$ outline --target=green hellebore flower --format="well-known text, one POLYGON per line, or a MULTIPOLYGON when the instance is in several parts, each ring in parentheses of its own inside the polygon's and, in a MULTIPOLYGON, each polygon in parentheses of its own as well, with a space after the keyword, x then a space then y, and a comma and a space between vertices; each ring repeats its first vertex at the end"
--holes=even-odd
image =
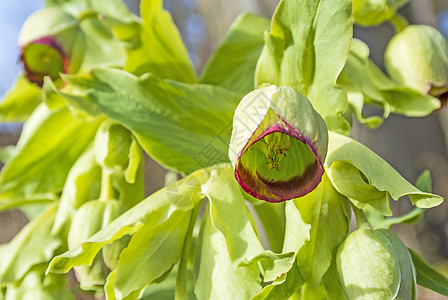
POLYGON ((233 130, 229 150, 229 156, 235 171, 235 176, 241 187, 249 194, 256 198, 270 202, 279 202, 303 196, 315 189, 321 180, 324 171, 323 166, 327 151, 328 141, 328 133, 325 123, 319 114, 313 109, 312 105, 308 99, 290 87, 270 85, 253 91, 246 95, 239 104, 235 112, 233 122, 233 130))
POLYGON ((405 5, 410 0, 353 0, 353 15, 355 23, 365 26, 373 26, 378 25, 390 19, 395 15, 397 10, 401 7, 405 5))
POLYGON ((29 17, 23 26, 19 38, 19 46, 21 50, 20 59, 23 65, 25 71, 25 75, 29 81, 42 87, 44 81, 44 77, 48 76, 53 80, 57 80, 60 73, 75 73, 80 67, 84 53, 84 36, 79 27, 79 22, 75 17, 56 7, 41 9, 29 17))
POLYGON ((433 27, 425 25, 412 25, 407 27, 401 32, 395 35, 390 41, 385 52, 385 62, 386 68, 390 76, 396 81, 421 92, 438 98, 444 101, 448 96, 448 44, 444 36, 433 27))
POLYGON ((408 250, 401 241, 392 231, 385 229, 358 229, 349 235, 346 240, 342 243, 337 252, 336 261, 340 283, 348 300, 357 299, 385 299, 408 300, 417 299, 416 282, 416 274, 412 259, 408 250))

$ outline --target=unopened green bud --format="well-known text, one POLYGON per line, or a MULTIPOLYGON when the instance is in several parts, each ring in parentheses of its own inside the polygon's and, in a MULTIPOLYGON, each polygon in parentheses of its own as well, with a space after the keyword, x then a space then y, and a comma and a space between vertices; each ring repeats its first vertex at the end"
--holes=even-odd
POLYGON ((107 169, 112 170, 122 171, 126 169, 129 163, 129 153, 132 141, 132 137, 130 131, 125 128, 121 125, 106 119, 102 124, 99 129, 95 138, 94 146, 96 159, 99 165, 107 169))
POLYGON ((313 109, 312 105, 308 99, 290 87, 272 85, 255 90, 244 97, 236 109, 233 122, 233 130, 229 150, 229 156, 235 171, 235 177, 243 189, 249 194, 256 198, 270 202, 279 202, 303 196, 315 189, 321 180, 324 171, 323 166, 327 151, 328 135, 325 123, 319 114, 313 109))
POLYGON ((410 0, 353 0, 353 15, 355 23, 365 26, 373 26, 378 25, 392 18, 396 13, 399 8, 406 4, 410 0))
POLYGON ((390 40, 385 53, 385 62, 386 68, 390 76, 397 82, 426 94, 436 97, 442 100, 447 97, 448 87, 448 44, 444 36, 433 27, 425 25, 412 25, 407 27, 401 32, 397 34, 390 40))
POLYGON ((349 235, 339 248, 337 253, 336 260, 340 283, 348 299, 388 299, 411 300, 416 299, 416 278, 413 263, 410 255, 407 249, 396 235, 389 230, 383 229, 376 230, 370 229, 358 229, 349 235))

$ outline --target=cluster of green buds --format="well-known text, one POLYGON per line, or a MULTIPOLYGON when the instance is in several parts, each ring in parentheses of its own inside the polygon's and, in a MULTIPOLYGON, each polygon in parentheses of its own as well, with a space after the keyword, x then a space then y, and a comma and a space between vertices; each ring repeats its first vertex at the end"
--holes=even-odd
POLYGON ((410 0, 374 0, 376 1, 368 0, 353 0, 353 13, 354 21, 358 24, 365 26, 371 26, 378 25, 384 22, 389 20, 395 16, 398 9, 406 4, 410 0))
POLYGON ((252 91, 243 98, 236 109, 233 121, 233 131, 229 149, 229 156, 235 171, 235 176, 244 191, 256 198, 271 202, 279 202, 300 197, 315 189, 321 180, 324 170, 322 165, 326 155, 328 142, 327 129, 324 121, 314 109, 308 99, 290 87, 271 85, 252 91))
POLYGON ((385 62, 386 68, 390 76, 396 81, 406 86, 416 89, 422 93, 430 95, 440 99, 443 103, 448 98, 448 44, 446 39, 441 33, 431 26, 423 25, 411 25, 395 35, 388 44, 385 54, 385 62))

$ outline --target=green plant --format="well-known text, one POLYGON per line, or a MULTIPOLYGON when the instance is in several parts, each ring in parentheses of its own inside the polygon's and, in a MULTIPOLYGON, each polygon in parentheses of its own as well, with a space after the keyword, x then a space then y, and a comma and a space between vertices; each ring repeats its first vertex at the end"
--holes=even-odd
POLYGON ((8 244, 0 246, 0 299, 72 299, 74 294, 65 287, 65 274, 73 268, 82 289, 113 299, 417 299, 417 283, 448 296, 448 279, 427 265, 389 229, 392 224, 418 221, 426 209, 439 205, 443 198, 431 193, 431 177, 425 172, 414 187, 374 152, 349 137, 352 116, 370 128, 378 127, 391 112, 412 117, 427 115, 440 108, 447 86, 447 41, 433 29, 419 26, 418 35, 432 42, 423 46, 433 51, 428 60, 422 50, 400 56, 411 29, 395 11, 406 1, 384 1, 353 1, 355 23, 372 26, 377 20, 393 22, 398 32, 393 41, 404 45, 387 49, 389 77, 370 61, 368 46, 352 37, 352 0, 281 0, 271 21, 246 13, 236 20, 198 79, 178 32, 160 0, 142 0, 141 19, 130 13, 121 1, 46 0, 48 7, 32 16, 24 26, 20 40, 24 73, 0 104, 0 117, 3 122, 26 121, 18 145, 2 152, 7 160, 0 176, 0 210, 38 206, 39 214, 8 244), (167 186, 144 199, 143 151, 166 168, 181 174, 182 179, 167 180, 167 186), (393 217, 389 202, 407 196, 416 208, 407 215, 393 217), (374 105, 384 110, 384 116, 363 117, 363 105, 374 105), (359 228, 349 234, 352 210, 359 228), (396 55, 410 64, 395 64, 396 55), (267 237, 262 245, 259 230, 267 237))

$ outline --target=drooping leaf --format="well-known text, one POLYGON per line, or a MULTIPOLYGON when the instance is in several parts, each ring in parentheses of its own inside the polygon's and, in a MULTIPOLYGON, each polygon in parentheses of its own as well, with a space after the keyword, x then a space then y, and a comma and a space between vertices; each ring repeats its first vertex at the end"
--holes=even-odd
POLYGON ((2 259, 0 261, 0 282, 4 282, 11 283, 19 280, 35 265, 48 262, 53 256, 54 252, 62 243, 61 238, 49 234, 56 214, 57 205, 53 204, 46 209, 41 215, 23 228, 20 232, 10 243, 3 245, 0 249, 0 255, 2 259))
POLYGON ((138 78, 123 71, 111 69, 97 69, 93 71, 94 77, 89 83, 84 81, 78 83, 74 77, 69 81, 74 85, 79 84, 79 88, 84 88, 92 101, 97 105, 98 109, 112 119, 122 124, 133 132, 140 144, 149 155, 164 166, 185 173, 190 173, 197 169, 228 161, 227 157, 233 113, 239 99, 237 94, 215 86, 199 84, 195 85, 185 84, 168 80, 162 80, 155 76, 148 74, 138 78))
POLYGON ((0 103, 0 122, 21 122, 27 120, 37 106, 41 103, 42 99, 41 91, 37 85, 30 83, 22 74, 17 78, 13 87, 5 94, 0 103))
POLYGON ((249 299, 261 290, 261 283, 260 274, 256 264, 245 265, 236 267, 232 264, 224 236, 212 224, 210 211, 206 210, 203 219, 205 223, 202 235, 202 244, 199 271, 195 288, 195 294, 198 300, 213 299, 249 299))
MULTIPOLYGON (((329 132, 329 149, 325 165, 331 170, 333 162, 343 161, 351 164, 363 173, 356 174, 357 177, 366 178, 367 182, 377 190, 386 194, 390 194, 391 197, 396 200, 403 196, 408 195, 413 204, 421 208, 429 208, 439 205, 444 199, 440 196, 423 192, 419 190, 402 177, 401 175, 386 162, 372 151, 361 144, 349 138, 333 132, 329 132)), ((351 186, 344 183, 340 176, 336 177, 332 177, 329 171, 330 179, 339 192, 349 197, 354 192, 351 186)), ((351 171, 345 175, 351 177, 355 176, 351 171)), ((359 201, 363 199, 355 199, 359 201)))
POLYGON ((290 271, 278 279, 271 284, 263 288, 258 294, 251 298, 251 300, 278 300, 289 299, 305 282, 300 273, 298 266, 294 264, 290 271))
POLYGON ((412 250, 408 249, 412 257, 413 262, 416 270, 417 276, 417 283, 422 286, 443 295, 448 296, 448 277, 440 273, 430 266, 416 253, 412 250))
POLYGON ((304 222, 311 225, 310 238, 299 251, 297 258, 297 262, 301 273, 308 284, 314 288, 318 287, 324 274, 326 273, 331 264, 334 249, 341 243, 349 232, 350 222, 350 208, 348 199, 336 191, 326 174, 324 174, 323 179, 319 186, 312 192, 303 197, 294 200, 295 204, 300 212, 304 222))
POLYGON ((49 266, 49 272, 62 273, 68 272, 72 267, 82 265, 89 265, 104 245, 112 243, 126 235, 132 235, 141 229, 143 225, 148 226, 158 226, 166 222, 173 213, 178 210, 187 211, 193 209, 194 205, 200 198, 198 194, 191 191, 200 191, 200 186, 208 180, 209 175, 207 170, 199 170, 179 181, 175 187, 169 186, 158 191, 139 203, 98 232, 81 245, 81 247, 76 248, 54 258, 49 266), (176 206, 175 203, 183 203, 183 206, 176 206), (190 206, 184 205, 190 202, 190 206))
POLYGON ((62 190, 65 180, 73 164, 91 141, 99 123, 96 119, 90 122, 74 118, 66 107, 50 110, 44 105, 40 105, 32 115, 24 127, 23 131, 16 148, 17 152, 7 163, 0 174, 0 209, 19 205, 23 203, 44 200, 51 200, 56 199, 56 194, 62 190))
POLYGON ((250 13, 242 13, 234 22, 231 26, 225 38, 209 59, 202 72, 200 81, 204 83, 217 85, 239 93, 242 96, 254 89, 255 67, 264 45, 263 33, 269 29, 269 20, 250 13))
POLYGON ((285 0, 280 2, 273 17, 271 31, 265 35, 265 45, 257 65, 256 76, 256 86, 267 83, 292 87, 310 100, 317 111, 326 122, 329 129, 343 133, 348 133, 349 125, 341 115, 346 110, 347 102, 346 92, 336 86, 336 80, 347 59, 352 36, 351 1, 312 0, 300 1, 285 0))
POLYGON ((184 44, 183 43, 179 32, 172 20, 171 16, 167 11, 163 10, 162 4, 163 0, 143 0, 141 3, 141 13, 142 21, 137 21, 119 24, 114 27, 114 32, 120 40, 127 42, 128 46, 127 52, 128 60, 124 69, 138 76, 148 72, 150 72, 164 79, 171 79, 183 82, 193 83, 197 81, 196 75, 184 44))
POLYGON ((424 94, 396 82, 385 75, 369 58, 369 49, 367 45, 358 39, 354 39, 347 62, 338 79, 338 83, 348 91, 350 105, 355 109, 355 114, 359 120, 367 125, 371 122, 376 122, 374 117, 364 119, 362 116, 362 109, 363 105, 367 104, 384 107, 384 117, 388 116, 389 112, 397 113, 413 117, 428 115, 440 106, 440 102, 435 98, 424 94))

